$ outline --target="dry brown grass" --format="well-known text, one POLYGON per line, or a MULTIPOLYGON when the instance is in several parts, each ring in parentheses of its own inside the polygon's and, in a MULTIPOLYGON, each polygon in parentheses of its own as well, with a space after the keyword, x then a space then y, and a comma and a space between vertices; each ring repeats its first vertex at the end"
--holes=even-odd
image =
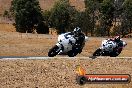
POLYGON ((11 32, 15 32, 15 28, 12 24, 0 23, 0 31, 11 32))
POLYGON ((128 84, 88 84, 81 86, 76 83, 76 68, 79 64, 80 65, 85 69, 86 69, 87 74, 130 74, 132 77, 132 58, 130 59, 122 59, 100 58, 93 60, 88 58, 84 59, 80 58, 71 60, 62 58, 63 59, 57 59, 53 58, 55 59, 43 60, 0 60, 0 88, 132 88, 132 82, 128 84))

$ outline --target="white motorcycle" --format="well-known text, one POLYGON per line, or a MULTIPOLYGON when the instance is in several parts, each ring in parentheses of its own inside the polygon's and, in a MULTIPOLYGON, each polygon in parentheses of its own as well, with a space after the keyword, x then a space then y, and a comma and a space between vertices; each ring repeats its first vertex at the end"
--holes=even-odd
POLYGON ((66 34, 62 34, 58 36, 58 40, 57 44, 50 49, 48 53, 49 58, 50 57, 53 57, 57 55, 58 54, 66 54, 70 57, 74 57, 75 56, 79 53, 81 53, 82 50, 85 44, 85 43, 88 39, 89 38, 85 36, 85 38, 83 42, 83 44, 80 49, 80 45, 74 43, 76 43, 76 40, 74 36, 69 34, 70 33, 64 33, 66 34))
POLYGON ((119 55, 124 47, 127 45, 127 43, 123 41, 122 42, 123 45, 122 45, 122 47, 119 47, 117 46, 117 43, 111 40, 104 40, 102 41, 101 47, 98 48, 97 50, 93 53, 93 56, 110 56, 110 57, 115 57, 119 55), (118 48, 117 47, 118 47, 118 48))

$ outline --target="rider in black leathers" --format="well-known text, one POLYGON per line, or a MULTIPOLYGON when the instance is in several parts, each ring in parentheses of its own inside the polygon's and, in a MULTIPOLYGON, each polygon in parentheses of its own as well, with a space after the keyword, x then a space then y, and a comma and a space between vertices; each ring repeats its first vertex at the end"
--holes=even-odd
POLYGON ((78 53, 81 53, 84 45, 85 44, 84 40, 85 42, 85 35, 84 35, 79 27, 77 27, 73 30, 75 31, 70 32, 74 35, 73 36, 76 40, 76 42, 73 48, 77 48, 76 47, 80 49, 80 52, 78 53))

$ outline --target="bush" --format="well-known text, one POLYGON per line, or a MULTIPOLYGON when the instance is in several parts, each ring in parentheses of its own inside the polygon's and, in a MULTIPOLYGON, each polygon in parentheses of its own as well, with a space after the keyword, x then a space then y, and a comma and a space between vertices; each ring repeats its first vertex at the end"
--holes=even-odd
POLYGON ((42 13, 39 3, 39 1, 37 0, 13 0, 12 2, 11 9, 14 15, 15 19, 15 23, 16 31, 19 32, 26 33, 24 32, 32 33, 34 28, 38 28, 36 30, 40 31, 38 32, 41 33, 39 32, 46 33, 42 31, 45 29, 42 29, 46 27, 42 24, 43 19, 44 21, 42 13), (35 26, 38 25, 38 27, 35 26))

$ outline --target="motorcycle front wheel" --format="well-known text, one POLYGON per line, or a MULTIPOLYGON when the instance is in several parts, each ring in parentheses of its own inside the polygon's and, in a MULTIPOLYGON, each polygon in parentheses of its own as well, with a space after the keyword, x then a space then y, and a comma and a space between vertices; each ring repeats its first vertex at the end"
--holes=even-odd
POLYGON ((93 56, 101 56, 101 49, 97 49, 93 54, 93 56))
POLYGON ((53 57, 57 55, 58 54, 60 50, 57 50, 60 48, 56 45, 50 49, 48 53, 49 58, 50 57, 53 57))

